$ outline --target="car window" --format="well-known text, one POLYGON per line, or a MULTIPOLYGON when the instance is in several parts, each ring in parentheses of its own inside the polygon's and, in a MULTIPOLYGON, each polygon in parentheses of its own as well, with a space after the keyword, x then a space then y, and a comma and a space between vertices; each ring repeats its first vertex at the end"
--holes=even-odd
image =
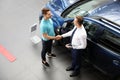
POLYGON ((111 50, 112 50, 118 53, 119 55, 120 53, 120 36, 118 36, 107 30, 106 31, 105 29, 103 34, 99 39, 99 43, 104 46, 110 49, 111 50))
POLYGON ((83 16, 85 16, 97 7, 101 5, 103 2, 104 1, 91 0, 88 1, 81 4, 78 4, 80 5, 75 7, 77 8, 72 7, 75 9, 71 9, 71 11, 68 10, 68 12, 66 16, 65 17, 69 18, 73 18, 78 15, 83 16))
POLYGON ((94 38, 95 36, 95 34, 99 27, 100 26, 90 21, 84 21, 84 23, 83 24, 87 32, 89 38, 94 38))

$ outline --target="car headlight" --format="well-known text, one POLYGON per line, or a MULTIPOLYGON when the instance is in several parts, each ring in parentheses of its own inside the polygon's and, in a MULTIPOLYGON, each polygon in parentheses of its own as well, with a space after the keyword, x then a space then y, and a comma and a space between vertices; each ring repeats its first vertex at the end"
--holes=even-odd
POLYGON ((60 32, 60 28, 57 28, 57 32, 60 32))
POLYGON ((60 31, 61 33, 60 28, 58 28, 56 29, 55 30, 56 35, 60 35, 60 31))

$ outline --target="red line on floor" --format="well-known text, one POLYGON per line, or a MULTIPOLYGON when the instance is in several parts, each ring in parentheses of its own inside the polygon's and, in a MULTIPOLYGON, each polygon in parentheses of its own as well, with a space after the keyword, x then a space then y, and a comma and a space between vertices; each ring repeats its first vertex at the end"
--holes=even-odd
POLYGON ((0 46, 0 53, 4 56, 11 62, 15 61, 16 59, 16 57, 14 56, 9 52, 1 45, 0 46))

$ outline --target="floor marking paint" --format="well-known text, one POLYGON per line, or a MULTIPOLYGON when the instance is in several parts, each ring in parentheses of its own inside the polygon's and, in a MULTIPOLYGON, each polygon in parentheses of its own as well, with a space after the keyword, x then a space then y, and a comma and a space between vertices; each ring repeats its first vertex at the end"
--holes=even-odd
POLYGON ((1 44, 0 47, 0 53, 4 56, 11 62, 15 61, 16 59, 16 57, 11 54, 11 53, 6 50, 8 49, 5 49, 1 44))

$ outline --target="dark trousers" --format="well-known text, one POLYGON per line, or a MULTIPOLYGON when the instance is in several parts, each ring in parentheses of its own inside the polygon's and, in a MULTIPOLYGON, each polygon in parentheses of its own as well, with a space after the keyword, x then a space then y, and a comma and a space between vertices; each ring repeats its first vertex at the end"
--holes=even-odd
POLYGON ((82 49, 72 49, 72 68, 74 68, 74 71, 78 72, 77 71, 79 72, 81 67, 81 61, 82 55, 84 50, 82 49))
POLYGON ((47 51, 49 53, 51 53, 52 45, 52 40, 50 40, 46 41, 42 40, 42 49, 41 54, 42 60, 46 61, 46 55, 47 51))

